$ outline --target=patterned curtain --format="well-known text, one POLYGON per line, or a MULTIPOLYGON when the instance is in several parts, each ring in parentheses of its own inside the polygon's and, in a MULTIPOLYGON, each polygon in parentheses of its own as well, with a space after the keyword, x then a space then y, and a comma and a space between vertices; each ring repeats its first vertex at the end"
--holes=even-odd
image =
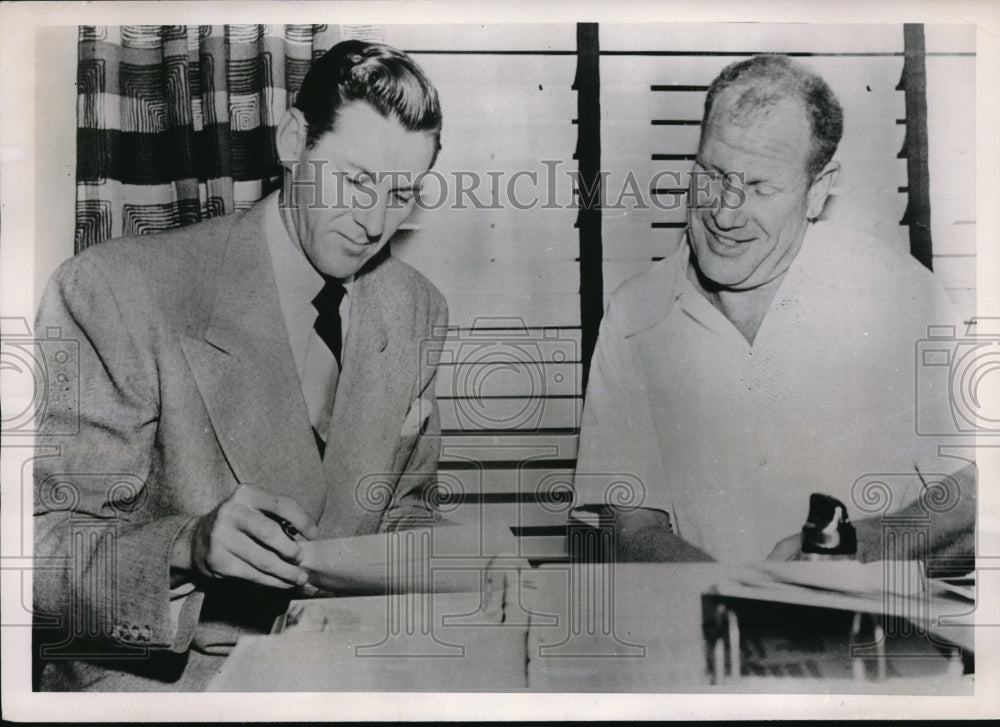
POLYGON ((380 39, 380 26, 294 25, 231 25, 227 26, 81 26, 78 58, 76 252, 109 238, 155 232, 246 208, 276 187, 280 180, 274 137, 275 127, 292 101, 312 60, 344 38, 380 39))

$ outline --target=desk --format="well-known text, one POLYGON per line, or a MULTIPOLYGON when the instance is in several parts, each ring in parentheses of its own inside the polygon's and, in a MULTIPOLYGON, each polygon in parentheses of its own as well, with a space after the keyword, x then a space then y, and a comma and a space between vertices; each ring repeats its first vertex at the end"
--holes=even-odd
POLYGON ((481 591, 345 598, 293 603, 282 634, 243 637, 209 688, 213 691, 372 691, 703 692, 707 691, 764 692, 972 694, 972 678, 955 675, 890 679, 882 683, 823 679, 743 679, 736 683, 713 687, 702 633, 702 595, 726 575, 726 568, 717 564, 651 564, 583 565, 551 564, 532 569, 498 561, 484 576, 481 591))

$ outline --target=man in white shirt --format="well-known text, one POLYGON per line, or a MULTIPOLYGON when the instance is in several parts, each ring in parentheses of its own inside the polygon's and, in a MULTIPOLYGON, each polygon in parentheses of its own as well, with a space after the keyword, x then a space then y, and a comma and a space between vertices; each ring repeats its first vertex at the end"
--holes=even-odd
POLYGON ((265 632, 295 589, 306 583, 300 538, 358 536, 432 521, 440 426, 434 392, 434 370, 420 355, 448 321, 444 298, 422 275, 390 255, 386 244, 414 206, 414 185, 436 160, 442 118, 437 92, 409 56, 383 45, 347 40, 314 62, 295 100, 277 128, 277 146, 284 170, 282 190, 249 210, 158 235, 105 242, 66 262, 53 277, 39 310, 39 328, 55 327, 79 345, 80 401, 51 401, 41 417, 39 443, 57 446, 57 456, 38 459, 35 474, 35 609, 62 627, 38 631, 46 642, 42 689, 190 690, 203 688, 241 631, 265 632))
POLYGON ((859 522, 862 559, 881 557, 880 515, 914 505, 921 493, 945 488, 954 502, 947 516, 971 528, 974 483, 968 463, 938 456, 938 439, 918 435, 914 413, 944 422, 950 414, 946 392, 915 389, 916 343, 927 336, 927 326, 958 323, 939 285, 915 260, 880 243, 818 222, 840 166, 832 159, 842 132, 842 109, 823 79, 783 56, 760 56, 728 66, 710 87, 691 182, 686 246, 620 287, 613 295, 602 323, 587 390, 576 481, 578 504, 606 508, 618 527, 618 558, 644 560, 713 558, 726 561, 763 559, 773 552, 774 557, 794 557, 813 491, 836 497, 859 522), (631 483, 628 493, 607 497, 616 474, 631 483), (882 485, 887 501, 872 510, 872 498, 882 485))

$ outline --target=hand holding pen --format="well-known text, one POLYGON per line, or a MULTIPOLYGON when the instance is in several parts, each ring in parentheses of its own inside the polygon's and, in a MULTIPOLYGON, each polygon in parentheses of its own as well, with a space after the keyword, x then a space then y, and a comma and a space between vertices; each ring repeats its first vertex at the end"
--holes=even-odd
POLYGON ((282 589, 308 586, 308 573, 301 565, 303 554, 299 541, 316 537, 318 530, 311 517, 294 499, 273 493, 253 485, 242 484, 225 500, 209 513, 189 521, 175 540, 171 555, 171 569, 186 572, 194 572, 202 577, 215 579, 231 577, 282 589))

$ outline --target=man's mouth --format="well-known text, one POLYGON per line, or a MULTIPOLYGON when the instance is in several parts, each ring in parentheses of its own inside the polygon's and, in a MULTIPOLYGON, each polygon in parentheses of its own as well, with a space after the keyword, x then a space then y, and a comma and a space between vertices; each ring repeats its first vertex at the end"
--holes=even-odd
POLYGON ((706 231, 715 242, 720 246, 725 249, 734 251, 744 244, 750 241, 745 239, 737 239, 720 234, 715 232, 710 229, 706 228, 706 231))
POLYGON ((361 242, 345 234, 338 232, 335 233, 347 243, 345 246, 346 252, 352 255, 357 256, 364 254, 369 245, 367 241, 361 242))

